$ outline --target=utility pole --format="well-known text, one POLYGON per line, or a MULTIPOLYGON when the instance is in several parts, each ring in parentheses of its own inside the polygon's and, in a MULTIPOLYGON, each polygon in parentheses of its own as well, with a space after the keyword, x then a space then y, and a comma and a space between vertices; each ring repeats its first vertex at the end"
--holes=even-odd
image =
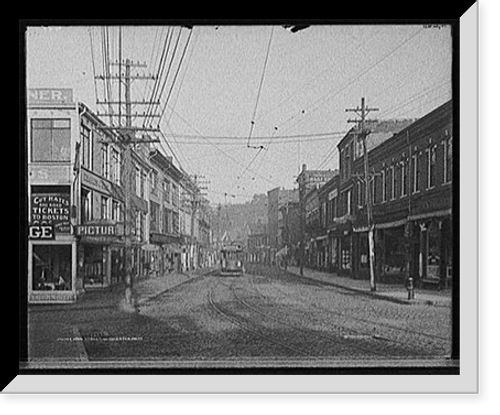
POLYGON ((369 164, 367 147, 366 142, 366 137, 370 132, 366 127, 367 123, 375 122, 378 120, 371 120, 365 119, 369 112, 378 111, 378 108, 368 108, 365 104, 365 99, 364 96, 361 100, 361 107, 357 107, 352 109, 346 109, 345 112, 355 112, 361 119, 349 119, 348 122, 356 123, 358 127, 358 137, 361 139, 363 147, 364 169, 365 196, 367 212, 368 242, 369 271, 370 277, 370 291, 376 291, 375 263, 374 248, 374 228, 372 206, 372 198, 369 181, 369 164))
POLYGON ((159 128, 137 127, 132 124, 135 117, 153 117, 153 115, 137 114, 132 114, 132 106, 137 104, 152 105, 160 104, 156 102, 136 101, 132 101, 131 94, 132 80, 138 80, 155 79, 155 77, 149 76, 131 74, 131 69, 135 67, 145 67, 145 64, 126 59, 124 62, 122 61, 110 63, 110 66, 119 66, 119 73, 116 75, 106 74, 95 77, 103 81, 114 80, 118 80, 119 94, 119 101, 113 101, 110 100, 96 103, 107 104, 111 110, 113 105, 118 105, 118 115, 113 111, 103 114, 97 114, 101 116, 108 116, 111 124, 113 121, 113 117, 118 118, 118 126, 103 127, 103 129, 111 130, 116 132, 123 147, 123 166, 124 170, 123 177, 125 178, 124 189, 124 227, 125 249, 125 289, 124 308, 128 311, 135 311, 135 297, 133 289, 134 281, 132 241, 132 230, 134 227, 134 220, 132 202, 132 188, 131 183, 134 170, 132 159, 132 145, 143 144, 155 142, 160 142, 156 139, 144 138, 137 138, 136 132, 159 132, 159 128), (122 107, 125 106, 125 125, 122 124, 122 107), (124 101, 121 100, 121 89, 123 83, 124 89, 124 101), (124 65, 124 75, 121 70, 124 65))

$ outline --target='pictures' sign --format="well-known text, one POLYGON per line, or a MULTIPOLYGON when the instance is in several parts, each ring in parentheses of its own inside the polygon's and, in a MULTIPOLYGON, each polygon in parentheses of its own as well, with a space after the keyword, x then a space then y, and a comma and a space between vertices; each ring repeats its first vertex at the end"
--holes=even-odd
POLYGON ((68 234, 71 230, 70 215, 71 217, 70 194, 32 194, 31 199, 31 207, 30 211, 31 215, 30 225, 48 225, 53 227, 53 233, 61 233, 68 234))

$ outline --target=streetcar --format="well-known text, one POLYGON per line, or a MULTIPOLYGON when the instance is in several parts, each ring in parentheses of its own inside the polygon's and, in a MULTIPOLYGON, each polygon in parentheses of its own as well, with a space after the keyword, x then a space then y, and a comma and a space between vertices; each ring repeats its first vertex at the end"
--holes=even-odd
POLYGON ((244 271, 244 258, 243 248, 241 244, 231 244, 223 247, 220 252, 221 256, 221 276, 239 276, 243 275, 244 271))

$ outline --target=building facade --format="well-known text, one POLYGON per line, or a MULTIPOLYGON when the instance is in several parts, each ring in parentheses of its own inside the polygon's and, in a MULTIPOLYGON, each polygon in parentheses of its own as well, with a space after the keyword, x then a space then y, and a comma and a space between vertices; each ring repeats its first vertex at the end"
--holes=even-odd
POLYGON ((341 236, 338 229, 336 220, 337 216, 338 194, 339 175, 337 170, 335 170, 335 175, 319 189, 319 218, 321 226, 322 234, 318 239, 319 244, 318 248, 322 249, 322 257, 321 268, 326 271, 331 272, 338 272, 340 266, 339 259, 341 255, 338 242, 341 236))
POLYGON ((80 132, 78 104, 74 103, 72 89, 30 89, 28 93, 27 126, 28 207, 28 298, 29 303, 48 302, 74 302, 83 288, 82 280, 77 278, 77 239, 73 231, 78 221, 77 215, 76 194, 78 190, 75 163, 78 153, 77 144, 80 132))
MULTIPOLYGON (((452 102, 448 101, 427 115, 401 128, 402 123, 397 123, 396 130, 390 137, 372 147, 368 153, 370 174, 369 179, 370 193, 372 197, 375 247, 376 275, 380 281, 403 282, 411 275, 420 284, 433 283, 446 286, 451 278, 452 248, 452 102)), ((350 263, 348 273, 356 278, 368 278, 368 251, 367 232, 368 228, 366 207, 363 157, 360 153, 350 163, 341 155, 340 171, 338 220, 347 223, 345 233, 340 243, 350 248, 350 263)), ((339 145, 340 154, 345 153, 357 137, 352 131, 339 145)))
POLYGON ((149 208, 150 214, 150 220, 149 233, 150 243, 157 248, 151 248, 153 259, 153 269, 156 275, 163 275, 171 272, 180 270, 181 264, 181 244, 178 189, 183 173, 173 165, 171 158, 166 156, 157 150, 151 150, 149 156, 151 165, 150 188, 150 204, 149 208))
POLYGON ((304 265, 317 267, 317 253, 314 251, 316 244, 315 238, 320 237, 322 231, 318 228, 319 212, 319 197, 318 190, 336 175, 338 171, 330 170, 308 170, 306 164, 302 164, 302 169, 297 178, 299 202, 299 226, 300 240, 295 248, 296 256, 296 260, 299 264, 302 260, 304 265))
MULTIPOLYGON (((359 245, 354 242, 355 235, 360 229, 355 223, 361 217, 358 213, 364 196, 363 189, 364 175, 362 142, 356 128, 352 128, 337 145, 339 154, 339 181, 337 215, 337 231, 340 235, 338 241, 340 257, 339 270, 341 274, 358 276, 363 275, 368 266, 367 253, 360 254, 362 264, 361 268, 353 257, 354 251, 359 245)), ((414 122, 411 118, 402 120, 389 120, 370 124, 370 133, 366 139, 367 150, 371 155, 371 151, 379 146, 395 134, 414 122)))
POLYGON ((116 135, 109 130, 101 129, 106 125, 83 104, 79 104, 79 139, 76 144, 78 151, 78 156, 75 161, 76 181, 75 203, 78 208, 78 223, 74 230, 78 241, 78 280, 82 282, 83 290, 106 287, 120 282, 123 276, 124 268, 124 223, 124 179, 122 165, 122 158, 123 150, 116 135))
POLYGON ((197 212, 192 202, 199 191, 186 174, 173 165, 172 160, 147 144, 130 148, 132 169, 127 173, 123 166, 124 148, 119 136, 84 104, 75 102, 71 89, 45 89, 28 90, 27 125, 28 211, 28 302, 33 303, 57 302, 62 303, 73 302, 86 291, 123 283, 128 262, 134 279, 163 275, 168 272, 195 268, 209 261, 199 259, 209 250, 211 244, 209 216, 205 207, 197 212), (129 235, 131 243, 131 255, 125 255, 125 235, 129 235), (126 206, 125 189, 128 180, 130 191, 130 206, 126 206))
POLYGON ((267 221, 268 227, 269 243, 274 255, 283 247, 283 242, 280 230, 282 227, 282 212, 280 212, 280 208, 289 202, 298 202, 298 189, 292 189, 276 188, 268 191, 268 197, 267 202, 268 212, 267 221))

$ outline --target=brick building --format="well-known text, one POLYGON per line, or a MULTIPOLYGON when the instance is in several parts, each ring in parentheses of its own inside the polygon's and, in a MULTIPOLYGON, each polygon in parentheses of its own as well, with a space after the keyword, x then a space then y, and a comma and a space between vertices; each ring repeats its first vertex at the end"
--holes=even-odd
MULTIPOLYGON (((373 219, 375 227, 375 256, 376 274, 381 281, 403 282, 410 275, 422 283, 437 283, 446 285, 451 278, 452 250, 452 101, 448 102, 414 122, 396 122, 394 134, 371 148, 368 153, 370 174, 369 183, 373 204, 373 219)), ((338 145, 341 154, 339 191, 340 197, 338 220, 346 223, 341 243, 346 250, 350 247, 350 273, 357 278, 368 278, 367 220, 364 181, 363 154, 359 153, 350 160, 348 154, 356 147, 356 132, 352 130, 338 145)), ((375 125, 370 135, 378 132, 375 125)))

